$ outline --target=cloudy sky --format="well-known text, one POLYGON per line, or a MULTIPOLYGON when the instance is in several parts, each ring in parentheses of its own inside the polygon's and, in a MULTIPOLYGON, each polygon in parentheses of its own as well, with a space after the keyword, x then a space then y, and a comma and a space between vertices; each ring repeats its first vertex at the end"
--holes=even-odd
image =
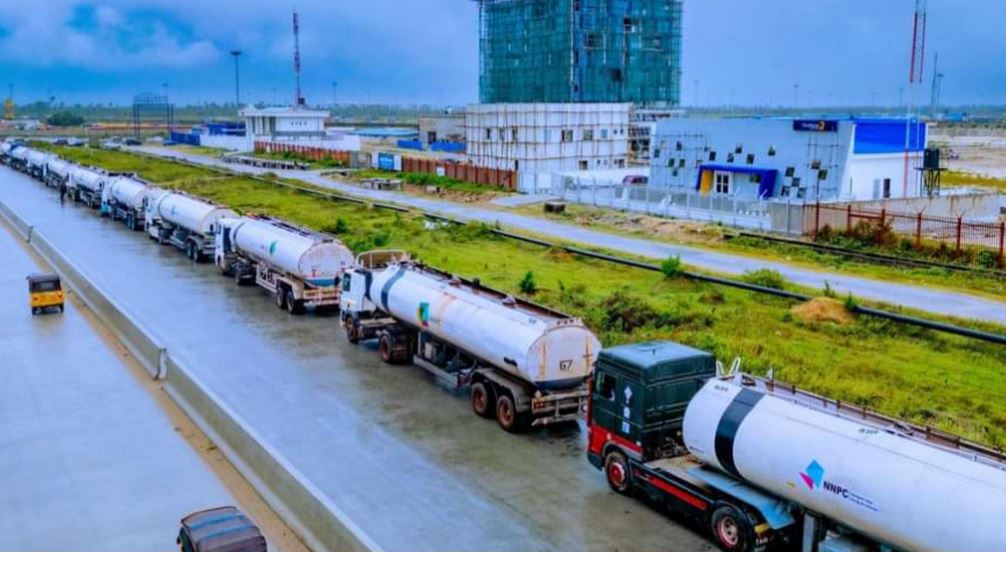
MULTIPOLYGON (((18 101, 52 98, 67 102, 125 102, 141 90, 161 91, 165 82, 175 102, 230 101, 234 95, 232 48, 242 49, 242 101, 285 102, 293 98, 291 3, 268 0, 4 0, 0 6, 0 84, 13 82, 18 101)), ((799 105, 896 103, 907 76, 913 0, 686 0, 683 94, 685 104, 792 104, 796 92, 799 105)), ((328 103, 333 97, 331 82, 338 81, 338 101, 465 103, 477 100, 477 5, 469 0, 299 0, 296 5, 301 14, 304 87, 309 102, 328 103)), ((1006 13, 1006 0, 930 0, 929 55, 939 51, 945 103, 1006 103, 1006 41, 1002 40, 1006 13)))

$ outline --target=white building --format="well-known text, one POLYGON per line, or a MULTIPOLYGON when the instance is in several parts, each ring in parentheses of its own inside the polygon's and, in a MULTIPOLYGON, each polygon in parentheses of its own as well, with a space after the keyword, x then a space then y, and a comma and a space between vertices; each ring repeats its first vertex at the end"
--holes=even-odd
POLYGON ((333 150, 358 151, 361 144, 360 137, 340 130, 326 131, 325 121, 331 114, 326 110, 316 110, 294 107, 255 108, 250 106, 239 111, 246 124, 246 135, 251 145, 258 141, 281 143, 305 147, 333 150))
POLYGON ((563 172, 620 169, 626 166, 628 155, 629 104, 486 104, 468 106, 465 116, 466 155, 476 166, 517 171, 518 189, 523 192, 547 192, 551 187, 552 175, 563 172))
POLYGON ((920 173, 927 136, 927 124, 903 119, 744 119, 701 119, 679 118, 659 121, 651 147, 652 165, 649 185, 674 191, 731 196, 745 200, 769 199, 799 201, 869 200, 891 198, 916 197, 924 193, 920 173), (906 136, 910 140, 906 176, 906 136))

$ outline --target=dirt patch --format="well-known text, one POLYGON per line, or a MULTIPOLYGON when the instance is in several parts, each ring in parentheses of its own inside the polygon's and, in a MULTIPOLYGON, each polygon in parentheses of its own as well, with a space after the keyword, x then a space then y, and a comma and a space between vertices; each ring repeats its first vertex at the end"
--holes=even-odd
POLYGON ((847 325, 852 324, 855 320, 851 312, 846 308, 844 304, 833 299, 827 298, 816 298, 795 307, 791 310, 794 317, 802 321, 815 324, 828 323, 833 323, 839 325, 847 325))
POLYGON ((425 197, 439 199, 459 203, 484 203, 489 202, 503 195, 510 195, 507 193, 490 191, 479 193, 468 192, 441 187, 437 192, 429 192, 425 186, 410 184, 403 184, 403 191, 408 193, 425 197))
POLYGON ((629 213, 592 210, 588 212, 569 214, 574 222, 583 226, 598 226, 657 239, 671 240, 676 242, 697 243, 717 243, 724 240, 723 230, 718 226, 706 223, 676 220, 629 213))

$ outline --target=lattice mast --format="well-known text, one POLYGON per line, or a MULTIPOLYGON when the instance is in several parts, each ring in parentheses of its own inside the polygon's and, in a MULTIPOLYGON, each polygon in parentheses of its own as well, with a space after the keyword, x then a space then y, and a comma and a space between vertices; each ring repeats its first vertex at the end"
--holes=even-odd
POLYGON ((300 30, 298 13, 294 11, 292 20, 293 24, 294 42, 294 68, 296 84, 295 102, 294 107, 303 107, 306 101, 302 95, 301 84, 301 61, 299 39, 299 34, 300 30))
MULTIPOLYGON (((904 164, 903 191, 903 197, 908 197, 909 179, 911 168, 910 164, 912 143, 911 128, 916 121, 917 135, 921 134, 921 125, 917 123, 915 97, 917 88, 924 83, 925 56, 927 33, 927 0, 915 0, 915 7, 913 31, 912 38, 908 90, 908 108, 906 120, 904 164)), ((921 143, 921 137, 917 136, 917 141, 921 143)))

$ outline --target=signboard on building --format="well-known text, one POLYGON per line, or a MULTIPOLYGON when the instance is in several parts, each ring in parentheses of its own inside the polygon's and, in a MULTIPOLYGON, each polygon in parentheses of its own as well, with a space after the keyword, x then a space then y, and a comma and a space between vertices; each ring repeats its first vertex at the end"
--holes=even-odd
POLYGON ((838 128, 838 121, 834 120, 793 120, 793 127, 794 131, 813 132, 837 132, 838 128))
POLYGON ((390 153, 378 153, 378 164, 377 168, 381 170, 393 171, 396 169, 395 164, 395 155, 390 153))

